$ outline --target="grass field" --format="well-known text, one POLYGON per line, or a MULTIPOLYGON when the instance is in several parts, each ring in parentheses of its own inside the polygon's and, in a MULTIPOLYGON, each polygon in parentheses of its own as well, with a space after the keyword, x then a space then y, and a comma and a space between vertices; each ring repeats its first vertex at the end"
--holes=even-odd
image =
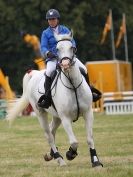
POLYGON ((66 151, 68 150, 69 146, 68 140, 63 128, 61 126, 58 130, 56 139, 56 143, 68 166, 63 167, 59 167, 55 160, 46 163, 43 159, 43 155, 50 149, 44 137, 43 132, 36 118, 28 117, 18 118, 10 130, 6 121, 0 120, 0 177, 133 177, 133 115, 115 116, 108 116, 97 114, 96 113, 94 123, 94 132, 95 146, 97 150, 98 155, 104 166, 103 168, 99 169, 92 168, 91 166, 89 153, 86 141, 86 137, 83 118, 80 118, 77 122, 73 124, 74 131, 77 138, 79 142, 78 155, 73 161, 67 161, 65 155, 66 151))

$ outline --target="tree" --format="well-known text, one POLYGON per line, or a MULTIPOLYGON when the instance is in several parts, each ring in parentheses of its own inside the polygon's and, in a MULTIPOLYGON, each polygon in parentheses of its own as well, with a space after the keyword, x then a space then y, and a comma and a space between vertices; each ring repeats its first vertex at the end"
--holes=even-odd
MULTIPOLYGON (((35 1, 37 0, 19 0, 0 0, 0 40, 0 66, 4 71, 5 74, 9 76, 11 85, 13 89, 19 93, 23 92, 22 91, 22 79, 26 69, 31 65, 34 67, 33 61, 35 57, 32 48, 28 48, 24 42, 21 35, 21 31, 27 31, 28 33, 37 35, 40 38, 42 31, 47 25, 45 18, 45 14, 48 9, 52 8, 56 8, 60 11, 61 15, 61 22, 74 30, 74 37, 76 41, 78 50, 76 55, 84 62, 91 60, 107 60, 112 59, 112 55, 111 46, 110 36, 108 36, 106 43, 102 47, 100 44, 100 40, 101 36, 108 12, 109 8, 113 9, 112 10, 114 25, 114 30, 115 38, 120 26, 122 13, 125 12, 127 19, 127 32, 129 51, 129 58, 132 63, 133 61, 133 52, 132 48, 133 38, 132 34, 133 24, 133 4, 128 0, 125 1, 117 0, 114 2, 111 0, 104 1, 104 0, 99 1, 97 0, 77 0, 73 1, 67 0, 58 0, 58 4, 55 0, 48 1, 48 0, 43 1, 41 0, 35 1)), ((125 56, 123 48, 124 48, 124 43, 120 48, 116 50, 117 58, 124 60, 125 56)))

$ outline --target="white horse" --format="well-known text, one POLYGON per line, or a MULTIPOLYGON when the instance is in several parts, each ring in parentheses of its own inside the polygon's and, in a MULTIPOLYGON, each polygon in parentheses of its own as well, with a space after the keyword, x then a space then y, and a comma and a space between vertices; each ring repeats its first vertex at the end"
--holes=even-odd
POLYGON ((72 38, 72 34, 66 34, 64 35, 55 35, 57 41, 58 41, 57 45, 58 55, 58 62, 61 68, 57 73, 55 78, 51 87, 52 100, 53 102, 52 106, 48 109, 38 108, 37 103, 41 95, 43 94, 44 90, 43 84, 45 79, 44 71, 38 71, 34 70, 29 73, 26 73, 23 79, 23 94, 22 96, 7 115, 7 121, 12 122, 18 115, 21 112, 26 108, 29 103, 31 104, 37 116, 41 126, 44 130, 47 140, 51 148, 49 156, 48 154, 44 155, 45 160, 51 160, 52 158, 56 159, 60 166, 64 165, 66 164, 55 145, 55 133, 61 122, 68 136, 70 144, 70 149, 66 152, 66 156, 68 160, 73 160, 77 155, 78 142, 73 132, 72 126, 72 122, 77 120, 79 116, 83 116, 85 122, 87 137, 87 142, 89 147, 91 158, 92 167, 98 166, 102 166, 102 165, 97 156, 96 151, 94 146, 93 133, 92 129, 93 127, 93 121, 92 98, 92 94, 90 89, 79 69, 77 62, 71 42, 72 38), (48 112, 53 116, 52 122, 48 125, 48 112))

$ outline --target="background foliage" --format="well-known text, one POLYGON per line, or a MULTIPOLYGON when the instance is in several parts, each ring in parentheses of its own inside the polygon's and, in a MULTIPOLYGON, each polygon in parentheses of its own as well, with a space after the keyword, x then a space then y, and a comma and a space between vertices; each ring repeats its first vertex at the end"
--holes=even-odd
MULTIPOLYGON (((34 51, 26 46, 21 37, 20 32, 24 30, 31 34, 35 34, 40 38, 43 29, 47 27, 47 22, 45 19, 45 15, 46 11, 50 8, 56 8, 60 11, 61 15, 61 19, 60 23, 65 25, 74 30, 74 37, 76 41, 78 50, 77 55, 83 62, 95 60, 111 60, 112 58, 111 42, 109 33, 105 44, 101 46, 100 41, 101 36, 108 12, 109 8, 112 9, 114 25, 114 31, 115 39, 119 29, 122 18, 122 13, 125 12, 126 13, 127 25, 128 45, 129 51, 129 60, 133 63, 133 52, 132 48, 133 44, 133 39, 132 35, 133 29, 133 4, 131 0, 114 0, 99 0, 77 0, 73 1, 67 0, 50 0, 36 0, 0 0, 0 66, 6 75, 8 75, 10 79, 11 87, 16 91, 21 92, 22 78, 27 68, 34 64, 33 60, 35 59, 34 51)), ((125 60, 124 46, 124 42, 122 41, 121 45, 116 51, 116 56, 118 59, 125 60)))

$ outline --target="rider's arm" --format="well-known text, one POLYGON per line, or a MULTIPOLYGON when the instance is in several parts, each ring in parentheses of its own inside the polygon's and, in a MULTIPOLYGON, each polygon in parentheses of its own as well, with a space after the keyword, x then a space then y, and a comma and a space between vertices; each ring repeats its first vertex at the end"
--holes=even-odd
POLYGON ((48 39, 46 35, 45 30, 42 34, 41 39, 41 53, 43 57, 47 57, 47 53, 49 52, 48 47, 48 39))

